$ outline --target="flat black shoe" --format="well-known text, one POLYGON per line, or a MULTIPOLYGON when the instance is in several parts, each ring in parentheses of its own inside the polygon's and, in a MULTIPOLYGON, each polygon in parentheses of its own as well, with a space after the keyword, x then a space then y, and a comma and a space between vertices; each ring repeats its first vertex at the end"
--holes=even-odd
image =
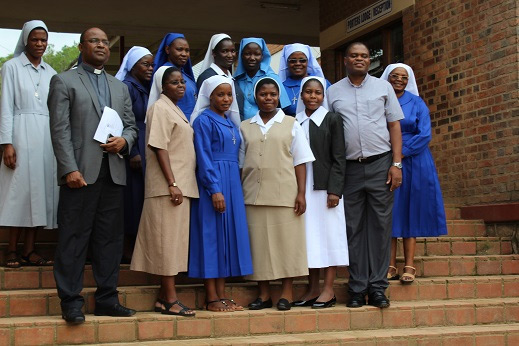
POLYGON ((311 306, 316 302, 318 297, 315 297, 315 298, 308 300, 300 300, 292 302, 292 306, 295 307, 300 307, 311 306))
POLYGON ((327 308, 335 306, 336 302, 336 297, 334 296, 333 298, 326 302, 320 302, 316 301, 312 306, 313 309, 320 309, 327 308))
POLYGON ((383 292, 378 291, 370 294, 369 293, 368 304, 379 308, 386 308, 390 306, 390 302, 389 300, 383 292))
POLYGON ((72 308, 62 312, 62 317, 67 323, 76 324, 81 324, 85 322, 85 317, 81 310, 77 308, 72 308))
POLYGON ((346 306, 352 308, 358 308, 364 306, 366 302, 365 297, 366 296, 362 293, 350 293, 350 297, 348 301, 347 302, 346 306))
POLYGON ((119 304, 115 304, 115 305, 108 307, 96 307, 93 313, 97 316, 102 316, 123 317, 129 317, 135 315, 136 311, 137 310, 130 309, 123 306, 119 304))
POLYGON ((266 301, 264 301, 260 298, 258 298, 247 306, 251 310, 259 310, 267 308, 271 308, 273 305, 272 299, 270 298, 266 301))
POLYGON ((292 305, 287 299, 283 298, 282 298, 278 301, 277 305, 277 309, 283 311, 290 310, 292 305))

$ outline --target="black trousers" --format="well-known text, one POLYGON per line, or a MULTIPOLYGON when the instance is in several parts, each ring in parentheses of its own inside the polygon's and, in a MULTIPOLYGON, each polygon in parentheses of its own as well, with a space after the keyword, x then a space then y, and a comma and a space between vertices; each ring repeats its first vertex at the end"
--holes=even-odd
POLYGON ((118 303, 117 285, 123 244, 123 186, 115 184, 112 180, 109 169, 108 159, 104 158, 97 181, 93 184, 77 189, 72 189, 65 185, 60 188, 60 196, 58 210, 59 239, 55 257, 54 274, 62 309, 81 308, 84 304, 84 298, 80 295, 83 285, 84 267, 89 246, 91 255, 93 273, 97 286, 95 297, 96 306, 101 307, 111 306, 118 303))
POLYGON ((348 268, 350 275, 348 284, 350 293, 373 293, 377 291, 383 291, 388 287, 387 272, 389 264, 392 229, 393 192, 390 191, 390 186, 386 184, 388 171, 391 166, 392 156, 387 154, 386 156, 368 164, 353 162, 347 162, 344 195, 344 202, 350 264, 348 268))

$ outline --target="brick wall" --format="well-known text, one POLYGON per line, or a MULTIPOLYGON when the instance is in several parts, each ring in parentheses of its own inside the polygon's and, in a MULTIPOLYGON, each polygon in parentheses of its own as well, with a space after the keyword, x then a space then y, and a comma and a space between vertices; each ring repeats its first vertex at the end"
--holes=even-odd
POLYGON ((430 146, 435 158, 445 199, 455 203, 469 205, 519 201, 519 157, 518 44, 518 6, 516 0, 470 0, 461 2, 449 0, 417 0, 414 7, 404 11, 403 18, 405 61, 414 68, 421 94, 430 108, 433 131, 433 138, 430 146))
MULTIPOLYGON (((403 19, 405 62, 412 66, 415 72, 420 92, 430 109, 433 129, 433 136, 430 146, 437 165, 441 185, 446 202, 462 205, 505 203, 519 201, 519 55, 518 44, 519 6, 516 0, 467 0, 462 2, 453 0, 416 0, 415 5, 403 12, 403 19)), ((328 1, 321 1, 321 28, 325 28, 341 20, 327 7, 328 1)), ((328 76, 333 76, 334 66, 329 64, 333 57, 333 52, 325 51, 323 55, 323 66, 328 76)), ((359 9, 355 9, 350 12, 342 12, 343 19, 359 9)), ((367 6, 373 1, 363 1, 360 8, 367 6)), ((341 11, 346 11, 347 4, 343 4, 341 11)))

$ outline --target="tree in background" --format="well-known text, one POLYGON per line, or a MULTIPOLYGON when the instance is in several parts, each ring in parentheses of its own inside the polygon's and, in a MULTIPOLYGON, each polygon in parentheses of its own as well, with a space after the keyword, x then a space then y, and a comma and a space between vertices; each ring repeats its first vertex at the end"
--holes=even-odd
MULTIPOLYGON (((72 62, 76 60, 79 54, 79 51, 76 44, 69 46, 65 46, 59 51, 55 51, 53 45, 49 44, 45 53, 43 57, 44 61, 54 68, 58 74, 68 69, 72 62)), ((11 54, 6 57, 0 57, 0 69, 5 62, 13 58, 13 54, 11 54)), ((0 81, 0 87, 1 85, 1 79, 0 81)))

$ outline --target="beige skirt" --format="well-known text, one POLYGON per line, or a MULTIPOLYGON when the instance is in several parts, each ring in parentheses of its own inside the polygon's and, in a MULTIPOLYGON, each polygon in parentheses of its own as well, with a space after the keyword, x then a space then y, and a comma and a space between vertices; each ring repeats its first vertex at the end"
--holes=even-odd
POLYGON ((140 271, 163 276, 172 276, 187 271, 188 265, 189 230, 190 216, 190 198, 183 196, 183 203, 178 206, 173 206, 169 196, 158 196, 158 197, 145 198, 134 251, 131 263, 130 269, 136 271, 140 271))
POLYGON ((304 216, 296 216, 292 207, 254 206, 247 205, 246 210, 249 229, 253 267, 254 273, 244 278, 251 280, 259 281, 308 275, 308 269, 306 249, 306 238, 304 224, 304 216))

